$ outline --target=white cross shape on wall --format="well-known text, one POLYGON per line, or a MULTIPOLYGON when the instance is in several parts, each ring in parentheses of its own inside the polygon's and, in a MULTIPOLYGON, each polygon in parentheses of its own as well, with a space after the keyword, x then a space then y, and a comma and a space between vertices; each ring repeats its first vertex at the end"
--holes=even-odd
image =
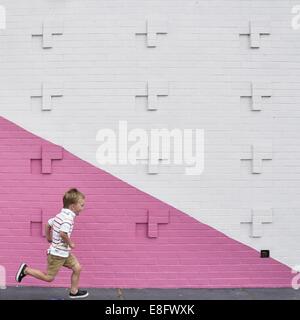
POLYGON ((148 98, 147 107, 148 111, 158 110, 159 106, 158 103, 158 96, 168 96, 169 94, 169 86, 168 82, 164 81, 148 81, 146 85, 146 91, 145 89, 141 89, 137 90, 139 91, 136 95, 136 97, 142 97, 146 96, 148 98))
POLYGON ((62 35, 63 33, 64 28, 63 23, 62 21, 50 20, 45 20, 42 27, 42 30, 32 32, 32 36, 42 36, 43 38, 43 42, 42 46, 44 49, 53 47, 53 36, 56 35, 62 35))
POLYGON ((41 87, 41 89, 39 93, 34 92, 31 97, 34 98, 38 97, 42 98, 42 110, 45 111, 51 111, 52 109, 52 98, 55 97, 61 97, 63 96, 63 92, 62 85, 57 84, 57 85, 52 84, 48 83, 43 83, 41 87))
POLYGON ((149 18, 148 18, 146 22, 146 31, 139 31, 135 33, 145 35, 146 33, 147 39, 147 47, 156 47, 157 38, 157 34, 167 34, 168 24, 168 22, 161 19, 149 18))
POLYGON ((249 22, 248 31, 242 31, 241 30, 240 35, 249 35, 250 37, 250 47, 253 48, 259 48, 260 46, 260 36, 263 35, 267 35, 271 34, 269 21, 265 21, 253 20, 249 22))
POLYGON ((258 238, 263 236, 263 224, 271 223, 273 222, 273 218, 272 209, 253 209, 250 211, 252 211, 251 215, 247 217, 243 217, 241 223, 243 224, 247 223, 252 224, 251 233, 250 237, 253 237, 258 238))
POLYGON ((251 146, 251 156, 245 154, 241 156, 241 160, 252 160, 252 173, 262 173, 262 170, 263 160, 272 160, 272 144, 270 143, 256 143, 251 146))
MULTIPOLYGON (((148 170, 148 174, 158 174, 159 172, 159 168, 162 160, 168 160, 169 158, 167 154, 161 150, 157 150, 148 146, 148 156, 141 156, 137 157, 137 160, 148 160, 148 165, 147 163, 148 170)), ((158 147, 161 148, 161 145, 158 147)))

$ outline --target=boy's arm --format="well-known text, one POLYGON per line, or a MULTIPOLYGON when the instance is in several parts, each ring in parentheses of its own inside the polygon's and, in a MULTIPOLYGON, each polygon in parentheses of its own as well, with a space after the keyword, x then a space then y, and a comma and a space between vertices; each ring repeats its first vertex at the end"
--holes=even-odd
POLYGON ((65 243, 69 246, 70 246, 71 249, 74 249, 75 245, 71 240, 66 232, 61 231, 60 234, 61 237, 65 243))
POLYGON ((48 242, 52 242, 52 228, 49 224, 48 222, 45 226, 45 230, 46 238, 48 242))

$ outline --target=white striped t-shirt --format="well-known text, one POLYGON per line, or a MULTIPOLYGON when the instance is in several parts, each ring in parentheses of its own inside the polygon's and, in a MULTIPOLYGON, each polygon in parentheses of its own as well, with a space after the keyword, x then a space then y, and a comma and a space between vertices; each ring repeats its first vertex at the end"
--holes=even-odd
POLYGON ((48 223, 52 229, 52 241, 51 245, 47 251, 52 255, 63 257, 68 257, 71 249, 63 240, 60 235, 60 232, 66 232, 70 238, 73 229, 74 223, 75 213, 69 209, 63 208, 60 213, 58 213, 53 219, 49 219, 48 223))

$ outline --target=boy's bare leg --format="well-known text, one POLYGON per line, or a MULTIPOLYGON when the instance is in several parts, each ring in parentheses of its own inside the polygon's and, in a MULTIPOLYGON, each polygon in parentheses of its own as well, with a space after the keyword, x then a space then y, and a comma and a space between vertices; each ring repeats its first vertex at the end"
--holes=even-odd
POLYGON ((42 280, 47 282, 51 282, 54 278, 50 276, 39 270, 35 269, 34 269, 27 267, 24 272, 25 272, 26 275, 29 275, 37 279, 42 280))
POLYGON ((76 294, 78 290, 79 282, 80 278, 81 266, 78 264, 77 264, 72 268, 73 272, 71 278, 71 293, 76 294))

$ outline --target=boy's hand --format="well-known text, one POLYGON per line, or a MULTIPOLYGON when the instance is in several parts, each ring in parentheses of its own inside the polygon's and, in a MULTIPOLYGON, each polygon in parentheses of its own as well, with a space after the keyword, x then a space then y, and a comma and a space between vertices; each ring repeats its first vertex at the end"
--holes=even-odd
POLYGON ((74 249, 75 248, 75 244, 72 242, 67 233, 61 231, 60 234, 61 237, 64 243, 68 245, 71 249, 74 249))

